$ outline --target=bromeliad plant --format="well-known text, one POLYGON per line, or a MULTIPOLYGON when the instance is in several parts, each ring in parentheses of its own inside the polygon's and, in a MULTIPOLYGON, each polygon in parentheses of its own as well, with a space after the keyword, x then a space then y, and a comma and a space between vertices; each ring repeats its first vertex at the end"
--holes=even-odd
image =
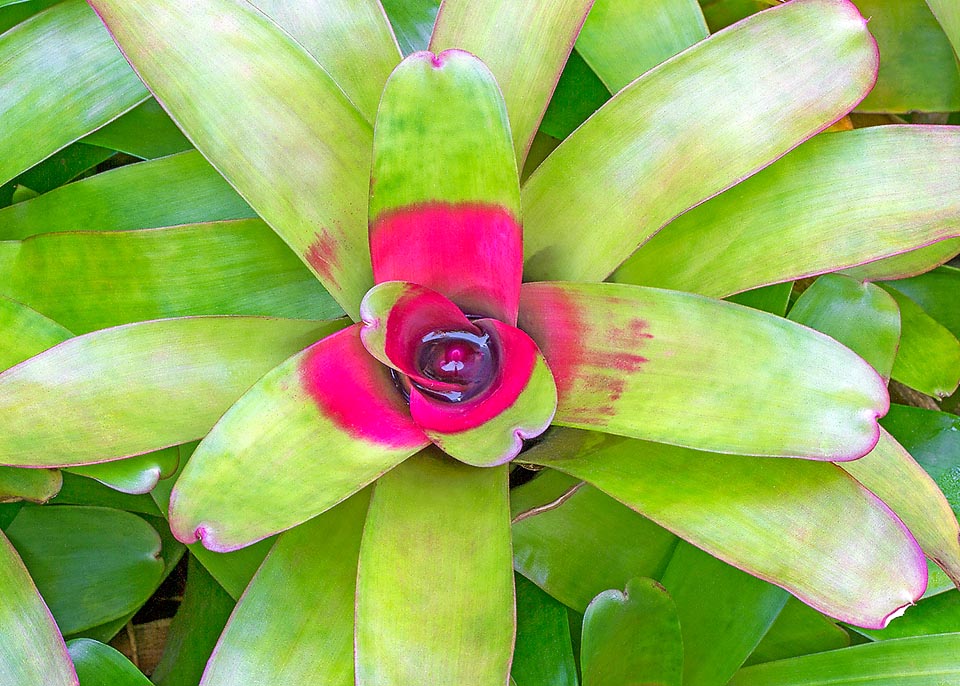
POLYGON ((89 0, 140 77, 197 148, 304 261, 354 322, 230 317, 180 317, 124 325, 72 338, 0 375, 0 462, 16 467, 59 467, 117 460, 202 438, 170 498, 170 527, 179 540, 225 553, 286 530, 236 609, 205 674, 203 684, 305 683, 320 672, 330 684, 506 684, 515 634, 508 478, 512 460, 549 467, 585 480, 708 552, 779 586, 833 617, 868 628, 880 628, 923 594, 927 576, 924 553, 956 579, 960 574, 957 522, 936 487, 876 421, 889 409, 885 380, 857 355, 824 335, 784 319, 710 297, 863 264, 888 277, 904 270, 899 254, 957 234, 951 169, 960 141, 952 127, 891 127, 822 136, 773 162, 847 113, 868 93, 878 68, 875 46, 857 9, 845 0, 794 0, 719 33, 635 80, 563 142, 521 186, 518 175, 563 63, 592 2, 584 0, 543 4, 446 2, 436 22, 430 49, 401 61, 379 3, 324 3, 301 14, 266 1, 89 0), (715 203, 744 194, 736 212, 712 219, 709 203, 689 214, 725 237, 691 254, 683 228, 663 227, 678 215, 771 164, 715 203), (725 255, 721 241, 780 244, 756 264, 744 264, 741 250, 725 255), (791 220, 768 227, 756 220, 792 201, 791 220), (536 39, 513 45, 505 28, 514 22, 536 39), (695 294, 636 285, 672 286, 686 278, 695 294), (792 218, 815 205, 828 208, 811 220, 792 218), (925 495, 920 501, 899 495, 904 482, 925 495), (847 183, 847 164, 871 181, 847 183), (360 47, 337 41, 355 33, 367 41, 360 47), (737 108, 715 108, 720 97, 737 99, 737 108), (917 160, 891 166, 907 149, 917 160), (309 31, 324 38, 305 51, 309 31), (280 601, 293 588, 298 607, 280 601))

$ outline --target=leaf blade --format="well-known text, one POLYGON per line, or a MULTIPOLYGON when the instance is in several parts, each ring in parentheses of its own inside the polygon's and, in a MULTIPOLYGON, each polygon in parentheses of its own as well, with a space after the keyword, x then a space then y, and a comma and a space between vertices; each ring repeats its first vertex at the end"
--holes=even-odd
POLYGON ((926 568, 921 551, 904 526, 882 502, 834 464, 805 460, 782 460, 707 453, 640 441, 599 437, 595 434, 565 431, 567 446, 541 452, 535 447, 528 452, 528 459, 589 481, 617 499, 715 556, 754 575, 781 586, 823 612, 863 626, 884 626, 891 616, 921 596, 926 583, 926 568), (808 507, 812 493, 818 493, 818 508, 808 507), (713 487, 720 480, 724 489, 713 487), (839 529, 836 522, 847 522, 839 529))
POLYGON ((4 535, 0 531, 0 582, 5 600, 0 606, 0 631, 4 639, 0 642, 0 676, 4 681, 30 686, 77 686, 78 682, 59 630, 16 551, 4 535))
POLYGON ((960 230, 960 176, 950 171, 960 151, 960 139, 954 127, 917 127, 889 126, 834 133, 813 139, 745 182, 679 217, 634 254, 617 273, 615 279, 723 297, 747 289, 872 262, 957 235, 960 230), (704 247, 702 255, 679 254, 680 246, 691 239, 704 247), (931 168, 943 169, 943 173, 930 174, 931 168), (736 269, 729 256, 738 255, 736 269))
POLYGON ((92 0, 92 4, 141 76, 195 146, 308 265, 349 314, 355 316, 360 299, 371 284, 364 213, 367 194, 366 172, 370 165, 371 133, 369 124, 317 62, 287 34, 244 0, 215 0, 198 9, 189 3, 175 2, 92 0), (318 197, 317 189, 328 189, 318 197))
POLYGON ((410 417, 409 410, 388 369, 367 353, 360 340, 359 325, 334 333, 288 359, 265 375, 228 410, 197 448, 174 487, 170 502, 170 526, 178 540, 189 544, 201 540, 205 548, 227 553, 292 527, 323 512, 350 496, 430 443, 410 417), (264 454, 274 455, 271 461, 262 460, 264 454))
POLYGON ((128 325, 74 338, 0 375, 0 444, 5 464, 43 466, 104 462, 194 440, 205 434, 225 410, 262 374, 321 335, 341 327, 341 323, 237 317, 171 319, 128 325), (258 350, 250 349, 249 340, 259 341, 258 350))
POLYGON ((0 45, 0 59, 7 74, 18 76, 0 107, 0 114, 10 131, 26 130, 31 132, 30 137, 8 135, 0 139, 0 183, 4 183, 64 147, 129 110, 147 98, 147 92, 123 59, 96 16, 83 0, 69 0, 34 16, 3 35, 0 45))
POLYGON ((501 684, 508 680, 515 628, 513 575, 511 567, 507 467, 477 468, 457 463, 431 450, 412 458, 380 479, 373 496, 361 546, 356 615, 357 684, 384 686, 419 682, 443 684, 501 684), (441 564, 453 556, 462 562, 456 566, 441 564), (435 592, 438 585, 446 591, 442 598, 435 592), (426 487, 433 497, 421 497, 426 487))
POLYGON ((449 48, 461 48, 475 54, 489 66, 503 91, 509 114, 518 167, 522 168, 526 155, 581 26, 592 4, 592 0, 561 0, 551 3, 514 3, 497 0, 470 1, 464 0, 444 0, 437 17, 430 43, 430 50, 437 51, 449 48))
POLYGON ((888 401, 883 380, 862 359, 825 336, 766 313, 689 294, 612 284, 536 283, 522 286, 520 327, 531 335, 543 352, 557 381, 559 400, 555 423, 719 452, 826 459, 854 459, 870 451, 877 439, 876 417, 886 414, 888 401), (791 389, 789 399, 779 390, 786 386, 791 389), (756 406, 758 396, 767 399, 762 407, 756 406), (755 418, 747 424, 741 419, 746 416, 755 418))
POLYGON ((775 7, 707 39, 651 71, 617 95, 555 150, 527 181, 521 193, 525 212, 525 279, 600 280, 607 277, 632 251, 677 215, 758 171, 850 110, 871 87, 876 67, 876 52, 864 22, 851 3, 830 0, 803 0, 775 7), (593 232, 589 249, 582 244, 583 227, 594 226, 602 217, 602 231, 593 232), (735 77, 745 63, 754 65, 749 82, 735 77), (765 123, 773 115, 790 126, 778 126, 774 134, 765 123), (760 69, 772 49, 780 56, 775 65, 760 69), (817 59, 810 59, 810 44, 818 44, 817 59), (720 102, 736 103, 733 111, 716 106, 720 102), (765 131, 763 136, 746 137, 743 131, 765 131))

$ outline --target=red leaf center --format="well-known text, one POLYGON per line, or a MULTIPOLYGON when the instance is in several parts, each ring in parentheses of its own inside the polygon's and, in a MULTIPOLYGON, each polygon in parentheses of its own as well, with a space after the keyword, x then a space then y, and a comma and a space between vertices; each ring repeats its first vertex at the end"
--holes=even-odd
POLYGON ((452 402, 460 402, 474 397, 486 389, 497 375, 498 367, 498 355, 487 332, 480 335, 464 331, 434 331, 423 336, 416 357, 416 366, 423 380, 414 382, 417 387, 436 398, 452 402), (439 382, 435 387, 430 381, 439 382), (457 388, 451 389, 451 384, 457 388))

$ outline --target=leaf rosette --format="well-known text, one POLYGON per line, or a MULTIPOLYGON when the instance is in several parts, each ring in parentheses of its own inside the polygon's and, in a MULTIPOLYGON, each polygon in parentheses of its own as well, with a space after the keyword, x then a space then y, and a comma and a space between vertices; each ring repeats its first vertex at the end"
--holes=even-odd
MULTIPOLYGON (((60 467, 113 461, 202 438, 170 496, 170 526, 178 539, 223 553, 286 531, 244 596, 208 668, 203 684, 252 683, 273 657, 249 645, 249 629, 291 582, 337 609, 295 643, 347 683, 506 683, 515 639, 507 463, 519 457, 585 481, 722 560, 781 586, 828 615, 878 628, 922 595, 927 580, 923 553, 955 571, 959 552, 939 514, 921 514, 924 549, 889 506, 841 467, 879 450, 857 478, 888 488, 870 469, 916 475, 876 423, 890 406, 884 380, 867 362, 835 340, 797 323, 711 297, 890 258, 956 234, 957 209, 949 187, 936 192, 940 220, 912 206, 914 191, 853 217, 849 229, 813 218, 805 229, 836 246, 842 265, 799 256, 804 237, 754 269, 725 255, 716 238, 704 266, 685 252, 696 214, 712 237, 725 231, 708 208, 735 204, 725 217, 772 205, 750 202, 797 181, 782 168, 821 176, 872 133, 860 131, 797 147, 845 115, 868 93, 876 77, 877 49, 854 5, 844 0, 794 0, 713 35, 630 82, 562 143, 521 185, 518 172, 590 2, 564 2, 533 11, 524 2, 476 14, 472 3, 446 2, 427 50, 401 58, 377 2, 347 11, 337 2, 316 10, 332 31, 354 15, 371 44, 368 79, 306 38, 272 2, 89 0, 132 66, 197 149, 315 275, 352 321, 270 320, 232 311, 174 312, 159 321, 130 323, 72 338, 0 374, 0 463, 17 467, 60 467), (307 568, 332 580, 322 589, 290 567, 305 544, 318 547, 307 568), (497 29, 515 20, 542 39, 513 47, 497 29), (863 245, 861 225, 893 217, 884 240, 863 245), (745 202, 723 192, 755 174, 773 179, 773 191, 744 181, 745 202), (691 267, 659 275, 660 250, 691 267), (674 277, 692 292, 662 290, 674 277), (758 65, 748 79, 736 76, 744 64, 758 65)), ((890 183, 930 176, 914 164, 869 192, 887 196, 890 183)), ((958 138, 950 127, 930 127, 938 150, 956 150, 958 138)), ((745 244, 772 236, 760 220, 743 223, 745 244)), ((915 134, 889 126, 881 155, 915 134)), ((314 626, 309 602, 295 621, 314 626)))

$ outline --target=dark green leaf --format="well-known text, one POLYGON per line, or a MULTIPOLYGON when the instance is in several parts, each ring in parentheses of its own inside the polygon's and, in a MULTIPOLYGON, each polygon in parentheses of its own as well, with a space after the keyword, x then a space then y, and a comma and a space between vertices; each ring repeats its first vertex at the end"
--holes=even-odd
POLYGON ((884 427, 898 440, 937 483, 956 514, 960 517, 960 417, 946 413, 893 404, 886 417, 881 420, 884 427))
POLYGON ((69 641, 67 647, 76 669, 80 682, 80 686, 151 686, 151 681, 145 676, 125 657, 112 647, 90 639, 82 638, 69 641))
POLYGON ((748 667, 740 671, 730 682, 729 686, 917 686, 950 685, 960 683, 960 663, 956 660, 960 648, 960 633, 954 633, 873 643, 748 667))
POLYGON ((192 149, 190 143, 160 106, 155 99, 151 98, 112 122, 83 138, 83 143, 126 153, 144 159, 153 159, 192 149))
POLYGON ((899 291, 888 289, 900 308, 902 323, 902 335, 892 374, 894 379, 916 390, 939 399, 945 398, 955 392, 960 382, 960 342, 951 332, 929 315, 914 301, 899 291))
POLYGON ((636 576, 658 577, 665 568, 677 540, 675 536, 595 488, 576 479, 551 469, 546 469, 530 482, 511 491, 511 508, 515 521, 513 529, 514 568, 560 601, 582 612, 598 593, 611 588, 623 588, 630 579, 636 576))
POLYGON ((156 531, 142 519, 133 514, 105 508, 68 506, 25 506, 7 529, 7 535, 20 554, 63 633, 75 633, 126 614, 142 605, 151 595, 163 573, 164 563, 160 557, 161 541, 156 531))
POLYGON ((51 504, 62 505, 81 505, 105 507, 151 515, 159 515, 160 511, 149 495, 134 495, 123 493, 102 484, 93 479, 66 471, 62 471, 63 477, 63 485, 51 504))
POLYGON ((847 346, 871 364, 885 379, 889 379, 896 358, 901 328, 900 311, 896 301, 881 288, 873 284, 859 282, 843 275, 829 274, 821 277, 802 294, 790 311, 789 319, 822 332, 847 346))
POLYGON ((119 231, 234 219, 255 218, 255 214, 218 173, 196 152, 187 152, 155 160, 121 167, 65 186, 33 200, 0 210, 0 237, 4 240, 23 239, 37 234, 70 231, 119 231))
POLYGON ((188 564, 188 574, 183 600, 171 625, 160 661, 151 676, 153 682, 158 686, 194 686, 199 683, 205 666, 236 603, 198 561, 191 555, 188 564))
POLYGON ((511 674, 517 686, 577 686, 578 682, 572 647, 567 608, 518 573, 515 577, 517 624, 517 634, 511 674))
POLYGON ((905 294, 922 307, 924 311, 953 333, 956 337, 960 338, 960 298, 955 297, 960 291, 960 268, 949 266, 942 266, 930 272, 911 278, 890 282, 885 285, 905 294))
POLYGON ((944 112, 960 109, 960 78, 955 54, 944 32, 924 0, 853 0, 863 15, 870 18, 870 30, 877 41, 881 57, 880 68, 877 83, 871 92, 856 109, 865 112, 893 112, 904 113, 913 111, 944 112))
POLYGON ((540 125, 540 130, 551 137, 562 140, 571 133, 611 97, 610 92, 596 74, 575 49, 568 59, 540 125))
POLYGON ((791 596, 779 615, 745 664, 756 664, 850 646, 850 635, 830 619, 791 596))
POLYGON ((793 282, 788 281, 783 283, 770 285, 741 292, 728 297, 728 301, 747 306, 781 316, 785 316, 793 286, 793 282))
POLYGON ((67 0, 23 22, 0 38, 0 61, 7 79, 15 77, 0 104, 0 117, 4 122, 5 131, 29 132, 28 135, 5 135, 0 138, 0 183, 4 183, 59 150, 132 108, 147 98, 147 91, 126 62, 95 13, 83 0, 67 0))
POLYGON ((954 590, 923 599, 914 606, 907 609, 903 616, 893 620, 887 628, 882 630, 855 629, 860 633, 874 640, 887 640, 907 637, 960 632, 960 591, 954 590))
POLYGON ((645 578, 635 578, 628 583, 625 591, 609 590, 598 595, 589 605, 584 616, 581 655, 583 686, 611 686, 615 684, 650 684, 658 686, 680 686, 685 657, 677 608, 667 591, 655 581, 645 578))
POLYGON ((380 0, 391 23, 404 56, 413 52, 427 49, 440 4, 440 0, 380 0))
POLYGON ((114 155, 113 151, 81 143, 74 143, 59 151, 0 187, 0 208, 12 204, 19 204, 40 194, 44 194, 70 181, 114 155), (30 192, 17 194, 17 188, 23 188, 30 192))
POLYGON ((755 648, 783 608, 789 595, 782 589, 745 573, 684 542, 678 546, 661 580, 675 602, 682 632, 684 652, 683 686, 707 686, 726 683, 755 648))

